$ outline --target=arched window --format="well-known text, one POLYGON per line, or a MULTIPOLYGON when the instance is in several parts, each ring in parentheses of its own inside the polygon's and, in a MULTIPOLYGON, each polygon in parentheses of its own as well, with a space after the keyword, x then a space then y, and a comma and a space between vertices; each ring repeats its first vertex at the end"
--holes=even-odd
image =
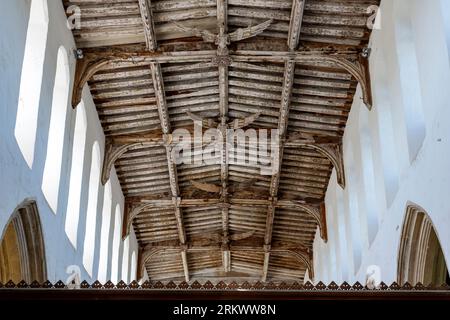
POLYGON ((47 280, 46 271, 46 261, 43 235, 36 203, 27 201, 17 209, 17 210, 12 216, 10 221, 3 232, 0 244, 0 281, 5 283, 11 280, 17 283, 23 280, 29 283, 35 280, 42 283, 47 280))
POLYGON ((47 0, 33 0, 31 3, 30 15, 27 32, 24 56, 23 61, 16 121, 15 126, 15 136, 16 140, 25 160, 30 168, 33 166, 39 107, 45 55, 47 42, 48 26, 49 20, 48 13, 47 0))
POLYGON ((131 261, 130 278, 130 282, 134 281, 136 280, 137 272, 137 259, 136 250, 133 250, 131 257, 131 261))
POLYGON ((58 52, 56 73, 53 94, 50 124, 48 139, 46 160, 44 170, 42 185, 42 190, 47 201, 54 213, 56 214, 57 210, 59 191, 61 172, 64 141, 66 122, 70 82, 70 73, 67 52, 64 47, 60 47, 58 52))
POLYGON ((114 230, 112 248, 111 271, 111 282, 118 283, 119 274, 118 270, 119 266, 119 255, 121 235, 121 223, 122 219, 120 205, 118 204, 115 211, 114 226, 114 230))
POLYGON ((361 164, 362 176, 362 190, 365 190, 361 194, 364 204, 364 212, 366 212, 366 219, 368 229, 369 245, 371 245, 377 235, 378 229, 378 212, 377 214, 378 204, 375 183, 374 165, 373 158, 373 152, 372 150, 373 146, 371 134, 369 128, 370 128, 369 121, 369 111, 363 108, 360 108, 359 127, 359 135, 360 157, 357 161, 361 164))
POLYGON ((129 236, 124 240, 123 249, 122 268, 122 280, 127 283, 128 282, 129 274, 129 269, 130 249, 130 243, 129 236))
POLYGON ((431 220, 425 210, 414 204, 410 204, 407 208, 406 215, 402 231, 398 262, 398 283, 403 284, 407 282, 415 286, 419 282, 426 286, 430 285, 439 286, 445 283, 450 284, 449 274, 444 255, 435 230, 431 220))
POLYGON ((77 238, 78 228, 80 209, 81 193, 83 174, 87 128, 87 118, 84 103, 81 101, 76 110, 76 120, 74 134, 74 139, 72 153, 72 157, 70 177, 69 193, 65 225, 65 231, 70 241, 76 250, 77 246, 77 238))
POLYGON ((92 278, 93 270, 93 265, 95 250, 95 244, 96 240, 95 237, 97 218, 97 210, 99 191, 101 167, 100 164, 101 160, 99 143, 95 140, 92 150, 91 169, 90 174, 89 185, 88 204, 86 214, 86 227, 83 254, 83 265, 88 273, 92 278))
MULTIPOLYGON (((372 139, 374 149, 378 151, 373 154, 374 160, 375 174, 379 188, 380 199, 385 201, 387 209, 393 202, 399 189, 399 161, 397 155, 397 150, 396 135, 394 131, 394 122, 392 114, 393 105, 392 100, 392 96, 389 90, 389 82, 386 56, 390 53, 381 48, 374 52, 371 61, 372 68, 379 71, 374 73, 372 79, 372 87, 374 91, 374 108, 371 114, 377 125, 373 126, 372 139)), ((380 32, 386 32, 382 28, 380 32)))
POLYGON ((422 146, 426 134, 425 121, 423 112, 422 101, 420 77, 413 28, 411 18, 411 4, 409 0, 398 0, 394 2, 395 10, 395 34, 401 91, 402 101, 407 133, 407 139, 409 155, 409 160, 412 162, 416 157, 422 146))
POLYGON ((353 149, 352 145, 348 145, 344 152, 345 156, 347 181, 346 194, 346 224, 350 230, 350 238, 352 250, 354 273, 358 271, 361 265, 362 259, 362 241, 367 240, 367 228, 361 221, 361 213, 359 208, 360 206, 358 200, 358 177, 356 174, 356 168, 353 149))
POLYGON ((108 262, 108 247, 110 236, 110 230, 112 214, 112 197, 111 184, 109 180, 105 186, 102 219, 101 234, 100 251, 100 255, 98 271, 98 280, 103 283, 107 282, 108 262))
POLYGON ((337 209, 338 209, 336 205, 329 205, 337 203, 336 194, 336 188, 340 187, 338 186, 335 173, 333 173, 331 178, 332 184, 327 192, 327 196, 326 203, 329 204, 326 209, 326 220, 327 226, 328 240, 327 244, 330 248, 331 264, 332 271, 331 275, 334 275, 334 277, 331 281, 340 282, 342 277, 341 266, 341 257, 339 237, 339 225, 337 219, 337 209))
POLYGON ((443 22, 445 30, 447 44, 447 48, 449 52, 449 60, 450 58, 450 2, 446 0, 440 0, 440 2, 441 6, 440 11, 443 16, 443 22))
MULTIPOLYGON (((336 188, 336 209, 337 215, 336 217, 338 229, 337 231, 339 239, 339 244, 341 256, 341 272, 343 281, 351 282, 349 281, 353 280, 349 278, 349 262, 351 250, 350 231, 349 232, 350 227, 346 223, 345 210, 343 194, 343 190, 339 188, 336 188)), ((337 174, 333 173, 333 177, 337 174)))

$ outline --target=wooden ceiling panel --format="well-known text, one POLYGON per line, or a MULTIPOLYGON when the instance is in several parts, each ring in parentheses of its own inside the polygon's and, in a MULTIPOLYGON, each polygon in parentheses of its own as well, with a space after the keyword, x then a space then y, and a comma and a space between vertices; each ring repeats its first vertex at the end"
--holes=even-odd
POLYGON ((339 185, 346 187, 341 143, 357 86, 361 85, 364 103, 371 109, 371 89, 366 48, 370 36, 368 7, 380 4, 378 0, 63 0, 68 16, 79 7, 81 28, 73 31, 79 52, 72 105, 78 105, 84 84, 89 85, 107 141, 102 182, 106 182, 114 165, 127 203, 123 225, 133 227, 141 247, 140 274, 145 268, 151 280, 187 280, 210 279, 214 281, 303 281, 307 269, 312 276, 312 246, 316 230, 325 241, 327 234, 323 202, 332 170, 336 169, 339 185), (278 129, 279 146, 269 139, 265 155, 263 145, 253 141, 229 148, 222 142, 217 144, 218 152, 205 154, 205 146, 193 148, 191 154, 180 153, 173 164, 176 129, 192 131, 195 118, 203 123, 205 129, 278 129), (272 164, 272 172, 263 171, 261 163, 272 164), (202 155, 203 162, 192 162, 194 155, 202 155))

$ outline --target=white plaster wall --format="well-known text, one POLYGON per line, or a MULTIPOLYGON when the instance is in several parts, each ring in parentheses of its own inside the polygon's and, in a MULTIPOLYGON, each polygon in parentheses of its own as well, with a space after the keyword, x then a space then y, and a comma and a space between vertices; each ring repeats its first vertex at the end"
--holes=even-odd
POLYGON ((401 231, 408 201, 423 207, 431 217, 449 267, 450 264, 450 164, 450 0, 381 0, 381 30, 374 30, 371 41, 371 76, 374 95, 374 106, 372 112, 367 110, 360 100, 360 90, 356 95, 344 138, 344 157, 348 187, 344 190, 337 185, 335 171, 331 179, 326 197, 329 242, 325 244, 317 234, 314 242, 316 281, 335 281, 364 282, 367 267, 373 264, 381 266, 383 281, 389 283, 397 280, 397 263, 401 231), (408 144, 408 118, 412 103, 423 112, 423 124, 426 128, 423 145, 419 139, 419 149, 417 153, 408 144), (363 151, 362 132, 370 132, 370 152, 363 151), (410 30, 399 29, 400 19, 410 20, 410 30), (372 200, 365 194, 368 184, 374 192, 372 200), (413 36, 405 46, 405 31, 413 36), (348 211, 353 207, 359 208, 356 215, 348 211), (368 234, 369 222, 374 234, 371 238, 368 234), (343 225, 345 218, 351 217, 350 224, 343 225), (358 193, 355 199, 348 196, 350 192, 358 193), (363 173, 373 169, 373 177, 363 173), (360 250, 361 262, 356 258, 360 250), (365 116, 367 121, 362 123, 365 116))
MULTIPOLYGON (((74 264, 79 265, 82 271, 82 278, 92 282, 97 277, 99 257, 101 225, 104 187, 99 187, 94 265, 92 279, 84 269, 82 261, 89 182, 92 144, 98 140, 103 156, 104 144, 104 136, 92 98, 87 86, 83 93, 83 99, 86 109, 88 121, 79 222, 77 250, 70 243, 65 233, 65 213, 68 198, 74 129, 76 111, 70 107, 70 97, 66 106, 56 106, 68 109, 67 113, 62 166, 62 175, 60 185, 58 211, 54 215, 41 190, 42 180, 47 148, 47 143, 58 49, 62 44, 69 54, 72 83, 75 69, 75 59, 73 53, 75 45, 71 31, 67 28, 64 9, 61 1, 48 0, 48 10, 50 19, 40 102, 34 163, 31 170, 27 165, 16 142, 14 134, 22 67, 31 0, 1 0, 0 5, 0 43, 0 234, 2 234, 11 215, 25 199, 32 199, 37 202, 44 235, 48 277, 50 281, 65 280, 67 276, 65 272, 67 266, 74 264)), ((124 199, 117 176, 114 170, 111 175, 112 197, 112 211, 118 203, 124 210, 124 199)), ((137 252, 138 246, 134 231, 132 231, 130 241, 130 264, 133 251, 137 252)), ((112 241, 110 241, 108 259, 108 280, 111 272, 112 241)), ((121 241, 119 260, 119 274, 121 274, 122 263, 123 241, 121 241)), ((134 279, 135 274, 127 277, 134 279)), ((110 228, 112 233, 114 220, 110 228)))

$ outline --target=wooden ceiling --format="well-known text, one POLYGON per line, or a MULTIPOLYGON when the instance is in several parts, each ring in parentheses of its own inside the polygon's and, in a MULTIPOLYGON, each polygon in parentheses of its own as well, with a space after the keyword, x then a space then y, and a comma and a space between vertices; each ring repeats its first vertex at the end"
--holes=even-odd
POLYGON ((88 82, 107 140, 102 180, 106 184, 112 167, 116 168, 126 200, 123 233, 124 238, 133 225, 140 245, 139 274, 146 269, 151 280, 274 281, 302 281, 308 268, 312 276, 312 246, 316 230, 327 240, 324 197, 332 169, 336 168, 340 185, 345 188, 341 142, 357 85, 361 84, 364 102, 371 109, 371 92, 367 61, 362 54, 370 36, 367 7, 379 4, 379 0, 73 0, 64 2, 65 6, 76 5, 81 9, 81 28, 73 31, 79 50, 73 97, 73 107, 79 103, 83 86, 88 82), (231 163, 229 151, 218 155, 214 165, 176 164, 171 160, 174 129, 193 129, 193 121, 199 117, 223 130, 226 124, 236 120, 243 120, 245 129, 279 129, 279 174, 261 175, 258 166, 231 163))

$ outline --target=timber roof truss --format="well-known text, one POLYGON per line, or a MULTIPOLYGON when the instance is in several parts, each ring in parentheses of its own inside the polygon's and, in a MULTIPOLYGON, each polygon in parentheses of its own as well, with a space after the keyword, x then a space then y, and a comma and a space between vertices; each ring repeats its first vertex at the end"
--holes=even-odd
MULTIPOLYGON (((326 215, 323 201, 333 167, 340 185, 345 189, 345 177, 341 142, 358 83, 362 90, 361 98, 369 109, 373 106, 366 48, 370 34, 367 24, 369 6, 379 5, 379 0, 107 0, 64 0, 65 6, 80 6, 81 28, 73 31, 79 50, 72 99, 73 108, 79 104, 85 84, 89 85, 106 137, 102 182, 107 182, 114 166, 121 183, 126 202, 122 236, 126 237, 133 226, 140 245, 138 274, 142 276, 145 269, 152 280, 273 281, 302 281, 307 269, 313 277, 312 246, 317 228, 322 238, 327 241, 326 215), (277 129, 274 163, 278 166, 272 175, 262 175, 258 167, 230 161, 231 152, 225 140, 218 146, 220 156, 213 164, 176 164, 173 157, 175 131, 182 128, 191 133, 195 122, 217 129, 225 136, 227 129, 277 129)), ((201 144, 193 153, 205 152, 201 144)), ((247 148, 258 151, 258 147, 247 144, 247 148)))

